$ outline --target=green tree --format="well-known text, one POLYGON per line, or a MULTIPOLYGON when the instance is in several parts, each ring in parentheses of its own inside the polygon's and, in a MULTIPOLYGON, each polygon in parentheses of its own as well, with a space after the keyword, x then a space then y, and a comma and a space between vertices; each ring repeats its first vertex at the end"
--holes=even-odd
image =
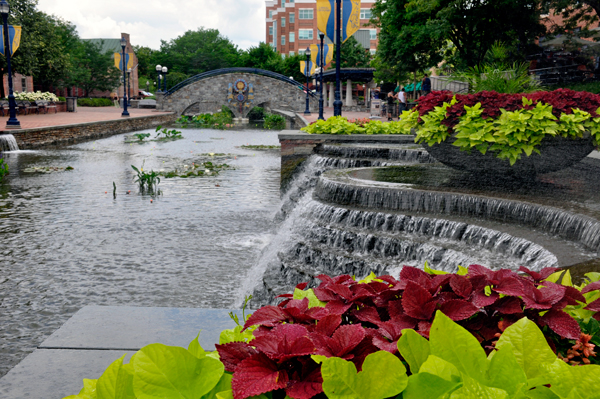
POLYGON ((115 67, 111 52, 101 53, 102 44, 93 42, 88 40, 82 40, 73 52, 73 66, 70 74, 67 80, 67 84, 76 86, 82 88, 87 96, 92 90, 105 91, 109 91, 114 89, 120 85, 120 78, 122 73, 115 67))
POLYGON ((284 69, 284 61, 280 53, 279 53, 269 44, 262 42, 258 46, 252 47, 245 51, 241 51, 238 60, 237 66, 242 67, 257 68, 279 73, 283 73, 284 69))
POLYGON ((551 33, 572 33, 577 28, 583 27, 582 31, 578 33, 579 36, 584 37, 591 35, 590 28, 599 21, 600 11, 600 0, 584 0, 580 1, 564 0, 541 0, 542 4, 542 9, 545 13, 554 12, 562 17, 562 23, 551 26, 551 33))
MULTIPOLYGON (((352 35, 341 46, 341 68, 366 68, 370 67, 371 57, 369 50, 364 48, 352 35)), ((335 67, 336 54, 336 50, 334 45, 334 51, 332 67, 335 67)))

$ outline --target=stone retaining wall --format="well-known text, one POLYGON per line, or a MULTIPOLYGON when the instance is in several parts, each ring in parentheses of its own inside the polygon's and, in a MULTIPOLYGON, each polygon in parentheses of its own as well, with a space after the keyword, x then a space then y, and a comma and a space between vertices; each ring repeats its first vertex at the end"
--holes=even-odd
POLYGON ((288 130, 280 133, 278 137, 281 145, 281 187, 282 191, 286 190, 287 186, 304 162, 314 151, 316 147, 324 144, 355 143, 374 143, 405 144, 414 143, 414 135, 340 135, 312 134, 288 130))
POLYGON ((20 149, 27 149, 36 148, 49 145, 56 145, 73 144, 79 142, 107 137, 118 134, 129 132, 142 130, 172 123, 177 119, 177 115, 172 113, 153 116, 133 117, 116 120, 93 122, 70 125, 17 130, 8 132, 14 135, 20 149))

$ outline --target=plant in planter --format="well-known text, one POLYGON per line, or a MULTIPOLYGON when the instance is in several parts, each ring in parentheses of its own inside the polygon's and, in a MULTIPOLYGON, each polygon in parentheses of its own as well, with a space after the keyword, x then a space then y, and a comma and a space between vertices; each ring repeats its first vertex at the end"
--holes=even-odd
POLYGON ((600 141, 600 95, 563 89, 550 92, 539 92, 523 94, 501 94, 487 91, 466 95, 453 95, 450 91, 434 92, 420 100, 419 104, 415 109, 405 112, 400 122, 406 128, 416 129, 416 141, 423 144, 435 158, 451 167, 478 172, 508 172, 543 173, 569 167, 589 154, 600 141))
POLYGON ((0 182, 3 178, 3 177, 9 173, 9 168, 7 162, 6 164, 3 158, 0 158, 0 182))

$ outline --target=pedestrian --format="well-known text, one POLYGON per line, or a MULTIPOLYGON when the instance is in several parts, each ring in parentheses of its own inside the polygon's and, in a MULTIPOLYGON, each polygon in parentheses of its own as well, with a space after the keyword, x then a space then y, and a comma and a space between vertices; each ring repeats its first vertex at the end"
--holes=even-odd
POLYGON ((393 91, 390 91, 388 94, 387 99, 387 103, 388 121, 392 121, 393 111, 393 109, 396 97, 395 96, 393 91))
POLYGON ((426 73, 422 81, 421 90, 422 96, 424 96, 430 93, 431 91, 431 81, 428 76, 426 73))
POLYGON ((402 112, 408 109, 406 98, 406 95, 403 87, 401 87, 396 96, 399 101, 398 121, 399 119, 400 121, 400 116, 402 112))

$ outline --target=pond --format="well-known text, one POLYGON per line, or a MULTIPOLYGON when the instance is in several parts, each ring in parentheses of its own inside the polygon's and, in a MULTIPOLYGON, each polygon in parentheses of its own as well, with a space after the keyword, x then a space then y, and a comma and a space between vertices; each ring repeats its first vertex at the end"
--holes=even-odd
POLYGON ((228 131, 183 129, 184 140, 128 144, 126 134, 61 148, 3 153, 11 171, 0 187, 0 377, 7 372, 80 308, 87 305, 115 305, 216 308, 231 308, 243 298, 248 273, 264 247, 274 234, 273 216, 279 203, 280 159, 278 150, 251 150, 240 147, 245 145, 266 146, 278 145, 277 133, 264 131, 228 131), (159 185, 162 195, 140 194, 131 165, 149 170, 180 170, 207 161, 232 166, 215 175, 192 178, 163 178, 159 185), (43 174, 44 167, 59 168, 43 174), (113 181, 116 186, 116 198, 113 197, 113 181), (62 170, 69 165, 74 170, 62 170))

